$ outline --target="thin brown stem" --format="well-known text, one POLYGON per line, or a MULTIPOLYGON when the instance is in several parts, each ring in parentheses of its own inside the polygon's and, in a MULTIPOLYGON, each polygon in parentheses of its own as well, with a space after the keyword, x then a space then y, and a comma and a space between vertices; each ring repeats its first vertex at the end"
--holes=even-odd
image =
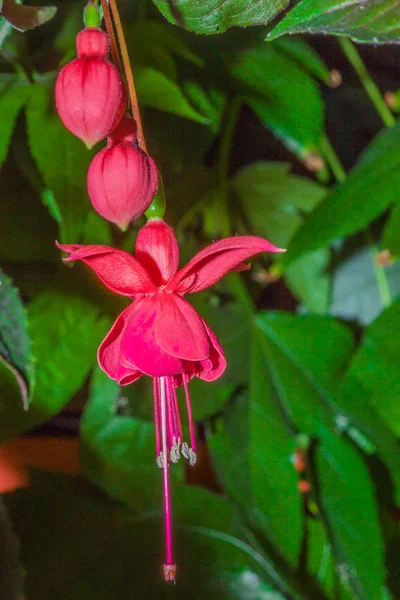
MULTIPOLYGON (((118 41, 120 49, 126 78, 128 87, 132 113, 137 125, 137 129, 138 145, 143 151, 147 152, 147 148, 146 146, 140 114, 137 97, 130 61, 128 51, 121 21, 116 0, 109 0, 111 10, 115 26, 118 41)), ((106 0, 102 0, 103 3, 106 0)))
POLYGON ((107 0, 101 0, 101 1, 106 29, 110 42, 110 46, 112 57, 114 63, 118 68, 121 72, 121 64, 116 40, 110 12, 107 0))

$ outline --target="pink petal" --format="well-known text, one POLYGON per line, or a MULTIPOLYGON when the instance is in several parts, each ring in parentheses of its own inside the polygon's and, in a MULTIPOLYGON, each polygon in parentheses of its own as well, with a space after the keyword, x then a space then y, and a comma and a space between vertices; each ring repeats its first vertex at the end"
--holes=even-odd
POLYGON ((132 256, 129 253, 106 246, 93 245, 91 246, 85 246, 77 244, 66 245, 62 245, 56 242, 57 247, 71 255, 65 259, 66 262, 80 260, 86 263, 95 273, 100 280, 111 290, 116 293, 121 295, 132 296, 136 294, 153 292, 157 290, 144 267, 132 256))
POLYGON ((142 374, 131 367, 124 366, 121 362, 121 344, 122 336, 126 326, 126 321, 133 307, 131 305, 118 317, 111 329, 101 344, 98 351, 98 362, 102 370, 112 379, 117 380, 120 385, 126 385, 140 378, 142 374))
POLYGON ((146 297, 135 305, 135 310, 131 314, 126 326, 121 345, 122 364, 130 365, 139 371, 153 377, 158 377, 178 374, 184 371, 182 360, 170 355, 162 349, 156 339, 154 322, 160 313, 162 308, 158 298, 158 294, 146 297))
POLYGON ((198 361, 208 359, 210 352, 210 343, 202 320, 190 304, 180 297, 175 294, 160 292, 159 295, 161 310, 155 321, 155 333, 156 339, 162 349, 169 354, 178 358, 191 361, 198 361))
POLYGON ((191 293, 200 291, 209 287, 215 283, 223 276, 230 271, 234 270, 241 266, 243 262, 252 256, 261 252, 284 252, 284 250, 278 248, 268 241, 262 238, 254 236, 238 236, 221 240, 211 245, 200 252, 183 268, 177 273, 166 287, 167 290, 179 293, 191 293))
POLYGON ((147 270, 150 274, 155 284, 159 286, 163 285, 168 282, 177 271, 179 263, 179 247, 173 229, 169 226, 161 219, 152 219, 139 231, 136 242, 136 257, 147 270))
POLYGON ((198 366, 196 375, 201 379, 208 381, 213 381, 219 378, 224 372, 226 368, 226 360, 224 356, 223 350, 217 338, 214 333, 205 321, 202 321, 205 327, 211 343, 211 352, 208 361, 201 361, 200 365, 198 366))

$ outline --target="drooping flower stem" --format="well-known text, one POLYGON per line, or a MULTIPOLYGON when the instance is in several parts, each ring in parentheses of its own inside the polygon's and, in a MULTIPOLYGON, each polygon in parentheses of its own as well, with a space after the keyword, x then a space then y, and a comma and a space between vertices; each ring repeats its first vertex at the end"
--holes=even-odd
POLYGON ((163 460, 164 497, 165 530, 166 542, 166 561, 163 566, 164 572, 164 577, 166 581, 174 581, 176 572, 176 566, 173 562, 172 547, 171 507, 170 498, 169 475, 169 454, 167 434, 167 416, 165 378, 159 377, 161 413, 161 429, 163 460))
POLYGON ((121 53, 129 94, 131 105, 132 114, 137 124, 137 134, 139 147, 145 152, 147 151, 138 102, 134 80, 132 72, 128 50, 119 13, 116 0, 109 0, 111 10, 115 26, 118 41, 121 53))
POLYGON ((105 25, 108 36, 109 37, 111 54, 114 63, 118 68, 121 72, 121 64, 119 55, 118 48, 115 36, 110 11, 107 0, 101 0, 105 25))

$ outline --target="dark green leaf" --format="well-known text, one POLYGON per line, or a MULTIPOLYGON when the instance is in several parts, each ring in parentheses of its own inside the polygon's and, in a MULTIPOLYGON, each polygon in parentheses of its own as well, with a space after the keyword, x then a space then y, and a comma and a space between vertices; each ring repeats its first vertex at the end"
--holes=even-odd
POLYGON ((15 537, 8 513, 2 499, 0 501, 0 544, 2 549, 0 561, 0 582, 1 596, 2 600, 20 600, 23 596, 23 591, 24 573, 19 561, 19 545, 15 537))
POLYGON ((286 36, 276 41, 275 45, 282 53, 286 54, 307 72, 327 84, 331 84, 331 72, 318 54, 305 40, 300 37, 292 37, 286 36))
POLYGON ((264 25, 271 20, 283 9, 287 6, 289 0, 205 0, 200 3, 196 0, 178 0, 174 2, 170 0, 153 0, 163 15, 171 22, 196 33, 207 34, 221 33, 230 27, 237 26, 245 27, 253 25, 264 25))
POLYGON ((31 86, 24 82, 15 78, 15 80, 0 82, 0 114, 8 116, 0 120, 0 168, 3 163, 7 155, 9 145, 17 118, 22 108, 27 101, 31 92, 31 86))
POLYGON ((25 31, 36 27, 45 23, 53 18, 58 8, 51 6, 46 7, 26 6, 14 0, 3 0, 1 11, 3 16, 12 24, 14 28, 20 31, 25 31))
POLYGON ((66 295, 59 291, 48 291, 40 295, 30 304, 28 312, 33 353, 35 357, 37 374, 34 395, 28 411, 6 399, 2 407, 0 433, 2 439, 10 437, 41 423, 60 411, 64 406, 80 388, 96 360, 96 351, 109 323, 104 317, 100 317, 98 308, 71 290, 66 295))
POLYGON ((223 93, 216 89, 212 88, 206 91, 195 81, 186 81, 183 86, 185 92, 190 99, 192 103, 200 113, 204 116, 214 133, 218 133, 220 127, 224 109, 226 104, 226 99, 223 93))
MULTIPOLYGON (((257 162, 240 170, 232 181, 231 186, 240 205, 240 212, 247 224, 249 231, 270 239, 277 246, 285 248, 304 220, 304 213, 310 212, 322 199, 326 193, 325 188, 309 179, 291 175, 289 166, 282 163, 257 162)), ((311 312, 326 313, 329 305, 330 287, 330 277, 325 271, 329 258, 329 251, 322 250, 298 260, 286 270, 285 277, 287 284, 298 299, 304 303, 311 312)))
POLYGON ((133 59, 134 67, 151 67, 163 73, 170 79, 177 82, 177 67, 175 58, 181 58, 194 64, 200 67, 203 65, 203 61, 194 53, 184 40, 182 31, 163 21, 149 20, 140 19, 126 28, 127 40, 130 53, 133 59))
MULTIPOLYGON (((57 228, 48 211, 43 205, 38 191, 34 189, 22 172, 23 159, 19 156, 9 157, 0 170, 0 188, 2 207, 0 247, 0 253, 2 261, 10 261, 14 263, 29 262, 41 263, 46 262, 51 263, 58 259, 54 241, 57 236, 57 228)), ((31 265, 31 272, 35 272, 35 267, 31 265)))
POLYGON ((284 274, 285 280, 289 288, 296 297, 298 299, 303 302, 309 311, 319 314, 327 314, 330 305, 331 277, 327 270, 330 260, 330 252, 326 249, 321 249, 302 257, 287 267, 284 274))
POLYGON ((396 258, 400 257, 400 234, 399 236, 400 228, 400 205, 393 208, 387 221, 383 232, 382 243, 382 247, 389 250, 392 256, 396 258))
POLYGON ((311 152, 317 152, 324 126, 324 107, 317 84, 312 77, 302 69, 290 58, 274 46, 261 42, 239 53, 230 66, 230 74, 237 85, 236 93, 243 96, 244 101, 249 104, 265 125, 273 131, 277 137, 281 139, 291 151, 296 153, 304 160, 308 158, 311 152))
POLYGON ((235 387, 246 384, 248 380, 251 322, 252 314, 250 310, 241 304, 233 302, 220 302, 217 297, 204 294, 200 296, 194 296, 192 302, 203 318, 207 322, 214 332, 222 345, 227 362, 227 368, 223 376, 215 382, 209 383, 196 378, 190 382, 190 392, 192 400, 194 418, 199 420, 218 412, 231 394, 235 387))
POLYGON ((391 471, 396 497, 400 499, 400 455, 395 437, 382 421, 368 400, 368 394, 359 382, 344 372, 354 348, 354 341, 350 330, 332 318, 305 315, 299 316, 286 313, 263 313, 256 317, 256 325, 259 332, 258 340, 263 353, 266 367, 264 374, 260 372, 260 385, 266 387, 272 382, 276 400, 287 420, 301 432, 317 437, 324 436, 327 427, 338 429, 347 435, 368 454, 376 453, 391 471))
POLYGON ((391 205, 399 200, 400 190, 400 121, 395 127, 383 131, 374 139, 344 183, 338 185, 314 211, 295 236, 289 247, 288 251, 283 258, 283 262, 287 264, 296 258, 327 245, 337 238, 350 235, 363 229, 391 205))
POLYGON ((258 331, 253 346, 250 387, 250 409, 249 458, 252 481, 252 491, 254 499, 253 514, 254 521, 261 530, 265 530, 276 546, 290 564, 296 565, 299 556, 303 531, 303 513, 301 496, 298 490, 298 476, 292 464, 292 456, 297 444, 291 431, 276 403, 272 387, 265 385, 264 375, 266 368, 265 359, 258 342, 258 331))
POLYGON ((349 376, 356 378, 370 396, 370 401, 387 426, 400 436, 400 384, 399 377, 400 351, 400 341, 397 333, 400 326, 400 302, 398 301, 382 313, 366 331, 361 344, 349 368, 349 376))
POLYGON ((325 33, 337 35, 346 35, 358 42, 373 43, 380 43, 397 42, 400 38, 400 8, 396 0, 335 0, 301 0, 272 31, 267 38, 272 39, 284 34, 301 33, 325 33))
POLYGON ((113 241, 109 223, 98 215, 93 209, 88 214, 86 219, 82 236, 82 243, 87 244, 99 244, 113 246, 113 241))
POLYGON ((9 278, 0 270, 0 361, 4 363, 12 372, 16 379, 19 386, 22 399, 22 404, 26 410, 32 392, 34 380, 34 371, 30 340, 28 333, 28 323, 24 307, 19 297, 17 289, 13 287, 9 278))
POLYGON ((140 102, 145 106, 148 106, 202 123, 208 123, 208 120, 196 111, 186 98, 177 84, 161 72, 151 68, 147 68, 138 72, 135 78, 140 102))
POLYGON ((150 511, 137 516, 101 495, 78 478, 40 474, 35 474, 30 487, 7 497, 7 504, 21 542, 22 559, 27 569, 26 594, 31 599, 49 600, 55 597, 64 600, 128 600, 145 596, 150 599, 171 598, 186 600, 210 599, 249 600, 249 590, 255 589, 254 600, 262 600, 264 592, 277 600, 284 600, 268 583, 267 571, 269 567, 263 555, 246 543, 244 530, 231 506, 223 499, 201 489, 185 488, 174 504, 174 526, 177 569, 177 586, 167 586, 162 578, 163 548, 163 534, 161 512, 150 511))
POLYGON ((351 590, 356 600, 369 600, 373 598, 379 598, 386 578, 384 566, 384 552, 382 536, 379 524, 378 511, 374 489, 367 468, 356 449, 348 442, 327 432, 323 443, 317 446, 315 461, 318 499, 323 516, 326 521, 332 544, 338 572, 343 584, 351 590))
POLYGON ((290 174, 290 165, 282 163, 272 163, 261 161, 241 169, 231 182, 231 187, 240 204, 240 209, 248 221, 251 232, 268 238, 277 246, 285 248, 293 235, 303 221, 303 214, 311 211, 322 200, 326 193, 325 188, 309 179, 290 174))
POLYGON ((93 154, 86 149, 83 143, 64 128, 55 110, 52 96, 53 91, 48 84, 36 84, 26 110, 28 136, 32 154, 43 177, 45 184, 53 194, 62 218, 60 226, 61 240, 68 243, 77 242, 84 226, 85 218, 90 208, 90 204, 87 195, 86 177, 89 164, 93 154))

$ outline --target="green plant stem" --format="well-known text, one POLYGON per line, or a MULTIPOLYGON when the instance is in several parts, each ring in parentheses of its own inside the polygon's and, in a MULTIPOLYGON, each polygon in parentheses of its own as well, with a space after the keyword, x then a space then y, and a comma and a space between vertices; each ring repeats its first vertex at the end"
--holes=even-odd
POLYGON ((384 308, 388 308, 392 302, 391 293, 387 276, 384 267, 380 265, 376 264, 375 260, 379 252, 378 248, 377 248, 371 232, 367 229, 365 232, 365 237, 368 243, 371 255, 380 296, 382 305, 384 308))
POLYGON ((366 92, 370 98, 383 122, 386 127, 393 127, 397 121, 387 106, 381 93, 377 86, 370 76, 360 55, 356 47, 348 37, 339 37, 339 42, 345 55, 356 72, 366 92))
POLYGON ((326 134, 321 138, 321 148, 328 164, 335 178, 339 182, 343 182, 346 178, 346 173, 344 168, 336 152, 326 134))
MULTIPOLYGON (((375 259, 378 254, 378 250, 372 235, 368 228, 363 232, 371 253, 372 262, 382 306, 386 308, 391 305, 392 299, 389 284, 385 270, 383 266, 376 263, 375 259)), ((324 153, 326 159, 336 180, 340 183, 344 182, 347 176, 343 166, 335 150, 325 134, 321 142, 321 147, 324 153)))

